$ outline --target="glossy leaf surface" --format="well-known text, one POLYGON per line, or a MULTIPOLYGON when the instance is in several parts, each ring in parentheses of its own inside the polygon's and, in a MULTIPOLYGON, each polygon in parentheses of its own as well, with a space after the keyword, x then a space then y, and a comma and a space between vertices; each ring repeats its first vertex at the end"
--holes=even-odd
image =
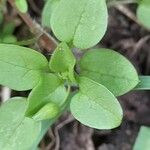
POLYGON ((68 96, 68 92, 64 86, 63 82, 54 74, 44 74, 42 78, 38 85, 33 89, 28 98, 29 103, 28 108, 26 114, 27 116, 31 116, 38 112, 42 107, 50 102, 54 102, 55 104, 59 106, 63 105, 68 96))
POLYGON ((140 129, 139 134, 138 132, 138 136, 136 140, 135 144, 133 148, 133 150, 142 150, 140 149, 145 150, 149 150, 150 146, 150 128, 145 126, 142 126, 140 129))
POLYGON ((119 96, 124 94, 131 90, 137 85, 139 81, 137 73, 134 67, 125 57, 114 51, 107 49, 95 49, 87 52, 81 59, 80 64, 81 72, 81 76, 85 76, 103 85, 109 89, 115 96, 119 96))
POLYGON ((20 91, 32 89, 39 81, 42 75, 40 75, 44 72, 46 72, 49 70, 48 66, 48 62, 45 57, 41 54, 31 49, 15 45, 4 44, 0 44, 0 84, 7 86, 12 89, 20 91))
POLYGON ((119 126, 122 120, 122 115, 123 117, 122 110, 119 103, 112 93, 102 85, 95 82, 89 79, 81 77, 79 82, 80 88, 79 93, 78 93, 72 98, 70 106, 71 111, 74 117, 83 124, 93 128, 100 129, 111 129, 119 126))
POLYGON ((47 0, 45 3, 44 8, 42 12, 42 25, 48 27, 50 27, 50 20, 52 13, 57 6, 60 1, 61 0, 47 0))
POLYGON ((30 118, 24 117, 26 108, 27 108, 27 102, 25 98, 19 98, 13 98, 11 99, 7 102, 3 104, 0 108, 0 149, 5 150, 26 150, 31 148, 31 147, 38 137, 41 129, 41 124, 40 122, 36 122, 32 119, 30 118))
POLYGON ((66 43, 61 43, 61 45, 60 43, 54 52, 52 56, 49 64, 50 68, 53 72, 62 73, 62 75, 66 75, 66 79, 67 77, 73 80, 72 78, 74 78, 74 67, 76 63, 76 60, 71 50, 66 43))
POLYGON ((69 43, 72 42, 75 47, 83 49, 89 48, 95 45, 101 40, 104 35, 106 31, 107 25, 107 9, 105 0, 61 0, 57 6, 57 7, 53 12, 51 18, 51 26, 54 33, 59 40, 62 41, 69 43))

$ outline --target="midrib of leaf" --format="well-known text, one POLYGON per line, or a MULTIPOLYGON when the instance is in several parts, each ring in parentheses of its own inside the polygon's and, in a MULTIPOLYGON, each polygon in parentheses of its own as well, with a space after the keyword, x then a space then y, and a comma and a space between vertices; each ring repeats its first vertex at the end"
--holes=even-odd
POLYGON ((115 76, 111 74, 107 73, 108 74, 101 72, 97 71, 93 71, 92 69, 92 71, 87 69, 85 69, 82 67, 81 66, 82 70, 81 72, 85 72, 83 71, 88 72, 92 73, 91 72, 98 74, 102 76, 109 76, 113 78, 118 79, 118 78, 123 80, 124 79, 128 81, 128 82, 133 81, 139 82, 139 80, 137 80, 129 78, 123 76, 119 76, 115 75, 115 76))
POLYGON ((73 40, 72 40, 73 42, 77 31, 82 19, 85 12, 85 10, 88 4, 89 0, 87 0, 87 4, 86 2, 85 6, 82 11, 77 24, 75 28, 75 30, 73 36, 73 40))
MULTIPOLYGON (((106 107, 105 107, 96 101, 96 99, 100 99, 99 98, 101 99, 101 97, 97 97, 93 98, 86 94, 89 92, 85 92, 85 94, 81 89, 80 92, 82 93, 81 97, 83 95, 89 98, 88 99, 88 100, 92 99, 90 100, 94 102, 94 103, 98 105, 104 110, 110 113, 111 114, 116 118, 117 122, 120 120, 116 115, 117 114, 113 114, 115 113, 113 112, 109 109, 106 107)), ((82 86, 83 86, 83 85, 82 84, 82 86)), ((85 88, 85 87, 84 86, 84 88, 85 88)), ((100 101, 99 100, 99 102, 100 102, 100 101)))
MULTIPOLYGON (((25 69, 27 69, 31 71, 31 70, 36 71, 42 71, 42 69, 34 69, 26 67, 19 65, 18 65, 14 63, 8 62, 0 59, 0 62, 6 63, 10 65, 14 65, 13 66, 25 69)), ((24 64, 25 66, 27 65, 25 64, 24 64)))

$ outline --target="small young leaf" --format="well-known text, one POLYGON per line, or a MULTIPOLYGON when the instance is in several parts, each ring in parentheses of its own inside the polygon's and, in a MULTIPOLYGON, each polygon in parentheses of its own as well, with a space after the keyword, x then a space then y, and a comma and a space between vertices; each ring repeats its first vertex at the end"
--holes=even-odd
MULTIPOLYGON (((53 119, 47 120, 45 120, 41 121, 41 130, 40 134, 35 142, 32 146, 32 149, 31 150, 37 149, 36 148, 42 139, 45 134, 52 124, 54 124, 60 115, 65 111, 66 111, 66 108, 68 108, 68 104, 70 101, 69 102, 70 98, 68 101, 68 97, 67 99, 67 103, 65 103, 65 106, 64 104, 59 113, 59 115, 56 115, 58 116, 53 119)), ((61 95, 59 95, 60 97, 61 99, 61 95)), ((59 91, 58 94, 60 93, 59 91)))
POLYGON ((43 26, 50 27, 50 20, 52 13, 57 6, 60 1, 61 0, 47 0, 45 6, 44 4, 44 8, 42 12, 42 24, 43 26))
POLYGON ((15 36, 11 35, 7 35, 2 38, 2 43, 11 44, 15 43, 17 40, 15 36))
POLYGON ((26 0, 15 0, 16 5, 19 11, 23 12, 21 13, 26 13, 28 9, 28 5, 26 0))
POLYGON ((51 21, 50 21, 52 29, 57 38, 61 41, 67 42, 68 43, 72 42, 77 48, 85 49, 91 47, 95 45, 101 40, 104 35, 106 31, 107 25, 107 9, 105 0, 61 0, 58 4, 56 10, 55 8, 51 16, 51 21))
POLYGON ((32 90, 28 98, 29 104, 28 103, 28 108, 26 112, 27 117, 28 116, 31 116, 38 112, 42 107, 50 102, 54 102, 55 104, 59 106, 63 105, 66 99, 67 99, 68 93, 65 88, 62 81, 55 75, 53 74, 45 74, 41 79, 41 80, 37 86, 32 90))
POLYGON ((133 65, 124 57, 118 53, 114 51, 106 49, 97 49, 89 51, 82 57, 82 58, 80 62, 81 74, 81 76, 85 76, 107 87, 115 96, 119 96, 124 94, 132 89, 137 85, 139 81, 137 73, 133 65))
POLYGON ((6 35, 12 35, 15 29, 15 23, 14 22, 10 22, 6 24, 5 23, 3 28, 2 31, 3 36, 6 35))
POLYGON ((74 68, 76 61, 76 60, 73 54, 70 49, 66 43, 62 43, 59 45, 58 46, 54 52, 54 53, 51 58, 49 65, 51 70, 58 73, 63 73, 69 76, 69 78, 71 78, 73 80, 72 78, 74 77, 74 68))
POLYGON ((0 84, 7 86, 12 89, 20 91, 32 89, 39 81, 41 77, 41 73, 49 70, 48 63, 48 62, 44 56, 37 52, 33 50, 28 48, 22 47, 15 45, 4 44, 0 44, 0 84))
POLYGON ((146 28, 150 29, 150 18, 149 20, 150 16, 150 0, 142 0, 139 4, 137 11, 137 15, 138 19, 146 28))
POLYGON ((47 104, 40 109, 32 118, 37 121, 45 120, 52 119, 56 117, 57 117, 58 113, 59 115, 60 110, 58 106, 54 103, 51 102, 47 104))
POLYGON ((149 150, 150 148, 150 128, 148 127, 142 126, 140 130, 137 138, 136 141, 135 146, 134 144, 133 150, 149 150))
POLYGON ((139 76, 140 83, 139 81, 139 83, 136 87, 137 90, 150 90, 150 76, 139 76))
POLYGON ((7 102, 3 104, 0 108, 0 149, 3 150, 27 150, 31 149, 32 146, 38 137, 41 129, 41 124, 40 122, 36 122, 32 119, 25 117, 24 116, 27 105, 27 102, 25 98, 19 98, 21 97, 17 98, 13 98, 11 99, 7 102))
POLYGON ((70 108, 72 113, 74 117, 82 123, 90 127, 98 129, 111 129, 119 126, 121 122, 122 118, 122 110, 119 103, 112 93, 106 89, 103 85, 97 83, 87 78, 81 77, 79 82, 79 86, 80 88, 79 93, 74 96, 71 101, 70 108))

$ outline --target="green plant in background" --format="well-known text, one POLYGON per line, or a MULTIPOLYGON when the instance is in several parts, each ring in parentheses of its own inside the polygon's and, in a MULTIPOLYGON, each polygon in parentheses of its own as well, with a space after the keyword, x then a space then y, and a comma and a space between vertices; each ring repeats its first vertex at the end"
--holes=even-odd
POLYGON ((16 7, 17 7, 19 11, 23 13, 27 12, 28 8, 27 0, 15 0, 16 7))
POLYGON ((150 0, 141 0, 140 2, 139 0, 139 5, 137 11, 137 16, 139 20, 146 28, 150 29, 150 18, 149 20, 150 16, 150 0))
MULTIPOLYGON (((49 61, 46 57, 32 49, 10 44, 0 44, 0 84, 8 87, 14 90, 21 91, 32 90, 27 98, 19 97, 12 98, 2 105, 0 109, 0 148, 4 150, 31 150, 35 149, 46 131, 47 131, 50 125, 69 107, 72 114, 78 121, 90 127, 98 129, 112 129, 117 127, 121 124, 123 113, 120 105, 116 97, 124 94, 135 88, 139 82, 139 78, 133 65, 123 56, 112 50, 103 48, 97 49, 92 49, 85 52, 84 49, 88 49, 95 45, 101 40, 105 33, 107 28, 107 24, 108 14, 105 0, 48 0, 46 3, 42 19, 43 25, 49 26, 60 42, 49 61), (74 48, 86 53, 78 61, 72 51, 74 48), (77 87, 76 92, 73 96, 69 96, 72 94, 71 87, 75 85, 77 87), (78 66, 79 72, 75 71, 78 66)), ((27 4, 20 4, 23 6, 27 4)))
POLYGON ((140 149, 145 150, 149 150, 150 146, 150 128, 145 126, 142 126, 140 129, 139 134, 138 132, 138 136, 136 140, 135 144, 133 148, 133 150, 142 150, 140 149))
POLYGON ((1 9, 2 5, 0 8, 0 34, 1 32, 0 37, 0 43, 5 43, 9 44, 14 43, 18 40, 17 39, 13 34, 13 33, 15 29, 15 23, 14 22, 10 22, 4 23, 2 22, 4 21, 2 8, 1 9))
MULTIPOLYGON (((110 6, 114 6, 120 4, 137 4, 137 8, 136 13, 137 19, 141 25, 142 25, 149 30, 150 28, 150 18, 149 20, 150 16, 150 0, 106 0, 109 7, 110 6)), ((48 6, 48 1, 47 4, 48 6)), ((45 8, 46 10, 46 5, 45 8)))
POLYGON ((17 38, 13 35, 13 33, 15 29, 15 24, 12 22, 8 23, 3 25, 1 24, 0 34, 1 32, 0 37, 0 43, 4 43, 11 44, 17 42, 17 38))

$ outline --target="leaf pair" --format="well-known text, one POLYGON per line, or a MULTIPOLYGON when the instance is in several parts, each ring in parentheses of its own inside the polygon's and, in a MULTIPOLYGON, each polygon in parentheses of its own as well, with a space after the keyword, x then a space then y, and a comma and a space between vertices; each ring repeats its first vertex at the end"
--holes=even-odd
MULTIPOLYGON (((44 56, 37 52, 28 48, 12 45, 0 44, 0 83, 13 89, 18 90, 28 90, 34 88, 29 95, 28 100, 24 98, 14 98, 10 100, 6 103, 1 106, 0 111, 0 123, 1 127, 0 132, 0 148, 5 150, 6 149, 13 149, 11 150, 21 149, 25 150, 27 149, 31 149, 37 145, 38 141, 48 127, 48 126, 53 120, 59 116, 64 109, 66 105, 66 100, 68 96, 69 92, 64 85, 64 80, 59 77, 58 74, 62 70, 57 69, 57 65, 54 65, 56 61, 52 59, 50 66, 56 74, 50 72, 48 62, 44 56), (47 122, 45 128, 40 126, 47 122), (47 121, 42 122, 46 119, 47 121)), ((67 66, 73 70, 74 65, 69 65, 62 63, 62 66, 67 66)), ((74 56, 70 54, 69 56, 74 56)), ((73 59, 75 65, 75 60, 73 59)), ((62 44, 66 46, 68 45, 62 44)), ((57 62, 57 55, 56 57, 57 62)))
POLYGON ((129 61, 125 58, 119 54, 113 51, 106 49, 96 49, 87 52, 81 59, 79 64, 80 64, 79 90, 79 91, 72 99, 70 108, 72 113, 75 118, 84 124, 98 129, 111 129, 116 127, 120 125, 122 118, 122 110, 120 105, 115 97, 124 94, 132 89, 139 83, 138 76, 135 69, 129 61))
MULTIPOLYGON (((49 64, 50 70, 57 74, 47 73, 42 75, 41 80, 37 86, 35 87, 31 93, 28 98, 29 102, 28 108, 26 113, 28 116, 32 116, 40 110, 40 108, 41 108, 45 106, 45 109, 44 108, 41 110, 40 114, 40 116, 42 112, 44 113, 44 111, 49 106, 49 102, 52 102, 56 104, 59 108, 61 110, 66 101, 67 98, 69 93, 64 86, 64 77, 65 79, 65 80, 74 82, 75 78, 74 77, 74 68, 76 61, 71 51, 67 45, 68 44, 62 43, 60 44, 59 44, 52 56, 49 64), (61 75, 62 79, 59 79, 61 78, 57 75, 61 75), (46 106, 44 105, 46 105, 48 104, 48 106, 46 106)), ((44 114, 46 116, 43 119, 54 116, 52 114, 48 114, 51 112, 47 112, 47 116, 44 114)), ((37 115, 39 116, 39 112, 37 115)), ((60 112, 59 110, 58 114, 60 112)))
POLYGON ((119 96, 124 94, 128 92, 132 89, 137 85, 139 81, 137 73, 133 65, 124 57, 118 53, 114 51, 107 49, 102 48, 100 49, 94 49, 87 52, 81 59, 79 63, 81 71, 80 70, 80 75, 83 76, 85 76, 103 85, 112 92, 115 96, 119 96))
POLYGON ((68 43, 72 43, 75 47, 83 49, 89 48, 95 45, 101 40, 104 35, 106 31, 107 25, 107 9, 105 0, 48 0, 45 7, 43 11, 43 24, 47 26, 51 26, 52 29, 57 38, 61 41, 68 43))
POLYGON ((28 98, 29 103, 28 108, 26 114, 28 116, 33 116, 33 114, 36 119, 38 115, 38 120, 41 119, 41 120, 50 119, 57 116, 57 112, 59 114, 61 111, 65 103, 69 93, 69 88, 67 91, 65 86, 64 88, 64 79, 68 81, 74 81, 74 68, 76 61, 71 51, 65 42, 58 45, 58 46, 53 54, 49 63, 50 70, 55 73, 43 73, 38 85, 33 89, 28 98), (55 108, 54 104, 55 105, 57 106, 55 108), (47 111, 48 109, 49 107, 49 111, 47 111), (54 112, 56 116, 53 114, 54 112), (54 105, 53 106, 53 107, 50 106, 54 105))
POLYGON ((14 45, 12 45, 0 44, 0 84, 1 84, 15 90, 22 91, 26 90, 33 89, 29 97, 29 103, 28 110, 29 115, 33 115, 35 113, 42 107, 46 104, 51 101, 55 101, 57 103, 62 104, 63 102, 63 95, 66 99, 65 93, 66 95, 66 89, 64 86, 64 81, 58 77, 58 73, 62 73, 62 75, 66 74, 69 79, 72 80, 74 79, 74 66, 76 62, 76 61, 71 51, 65 43, 61 43, 58 47, 53 55, 51 60, 49 64, 45 57, 41 54, 31 49, 14 45), (56 74, 49 73, 51 68, 51 71, 55 72, 56 74), (60 95, 61 97, 57 99, 56 95, 60 95), (62 98, 62 103, 57 101, 62 98), (60 66, 60 62, 61 60, 61 64, 60 66))

